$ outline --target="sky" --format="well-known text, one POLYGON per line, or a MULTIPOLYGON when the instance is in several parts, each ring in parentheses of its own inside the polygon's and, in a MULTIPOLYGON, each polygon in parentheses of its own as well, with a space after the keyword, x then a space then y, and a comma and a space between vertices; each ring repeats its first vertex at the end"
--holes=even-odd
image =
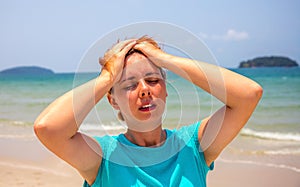
MULTIPOLYGON (((72 72, 77 71, 83 57, 91 46, 100 39, 125 26, 133 24, 152 21, 175 25, 191 33, 206 45, 221 66, 231 68, 237 67, 240 62, 262 56, 285 56, 300 63, 300 0, 267 0, 263 1, 257 0, 246 1, 226 0, 221 1, 209 0, 151 0, 125 0, 121 1, 111 0, 107 1, 97 0, 80 1, 76 0, 25 0, 0 0, 0 71, 15 66, 39 66, 52 69, 56 72, 72 72)), ((177 33, 176 29, 169 32, 173 34, 177 33)), ((178 35, 178 40, 182 36, 178 35)))

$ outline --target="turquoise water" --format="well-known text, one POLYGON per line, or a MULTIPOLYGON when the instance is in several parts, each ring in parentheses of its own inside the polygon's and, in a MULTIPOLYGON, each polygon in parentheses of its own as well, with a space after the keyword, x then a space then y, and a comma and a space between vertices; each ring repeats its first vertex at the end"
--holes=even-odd
POLYGON ((270 137, 272 132, 275 139, 288 139, 300 141, 300 68, 264 68, 260 69, 236 69, 237 72, 247 76, 255 80, 262 85, 264 89, 264 93, 262 99, 252 117, 246 127, 250 130, 257 130, 261 137, 265 131, 270 133, 264 135, 267 137, 270 137))
MULTIPOLYGON (((264 94, 257 108, 248 122, 239 135, 225 150, 218 160, 233 163, 252 163, 258 165, 263 165, 287 169, 295 172, 300 173, 300 79, 300 68, 260 68, 258 69, 231 69, 234 71, 256 80, 264 89, 264 94)), ((49 76, 40 77, 32 76, 14 76, 0 75, 0 128, 11 125, 16 126, 32 126, 35 119, 44 108, 58 97, 72 88, 97 76, 97 73, 83 73, 79 74, 69 73, 62 73, 49 76)), ((183 125, 192 123, 205 117, 211 114, 223 105, 213 97, 186 81, 169 72, 167 84, 168 94, 166 111, 164 115, 163 125, 167 128, 177 128, 183 125)), ((113 110, 104 97, 91 112, 81 126, 80 130, 90 135, 102 135, 106 133, 118 133, 126 129, 125 125, 118 120, 116 116, 117 112, 113 110)), ((0 137, 13 139, 18 138, 27 138, 26 132, 14 131, 10 131, 0 135, 0 137)))
MULTIPOLYGON (((264 94, 262 99, 253 115, 242 132, 243 136, 251 136, 255 138, 260 138, 296 141, 300 141, 300 68, 259 68, 255 69, 231 69, 234 71, 256 80, 264 89, 264 94)), ((14 124, 26 124, 31 125, 40 112, 52 101, 75 86, 80 84, 97 76, 97 73, 84 73, 80 74, 68 73, 62 73, 43 77, 29 76, 25 77, 21 76, 16 76, 0 75, 0 102, 1 106, 0 111, 0 122, 14 124)), ((217 100, 191 84, 168 72, 168 91, 167 108, 165 113, 164 124, 167 127, 176 127, 193 122, 209 115, 222 105, 217 100)), ((115 116, 117 112, 112 109, 104 98, 95 108, 84 122, 83 128, 92 130, 122 128, 123 124, 118 121, 115 116)))

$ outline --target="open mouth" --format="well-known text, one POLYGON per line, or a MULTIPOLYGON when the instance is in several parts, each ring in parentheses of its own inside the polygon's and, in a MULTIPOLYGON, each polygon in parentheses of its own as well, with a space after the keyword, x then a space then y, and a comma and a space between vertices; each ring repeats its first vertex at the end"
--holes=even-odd
POLYGON ((156 105, 154 104, 146 104, 148 105, 143 105, 143 106, 139 108, 139 110, 144 112, 145 111, 150 111, 156 108, 156 105))

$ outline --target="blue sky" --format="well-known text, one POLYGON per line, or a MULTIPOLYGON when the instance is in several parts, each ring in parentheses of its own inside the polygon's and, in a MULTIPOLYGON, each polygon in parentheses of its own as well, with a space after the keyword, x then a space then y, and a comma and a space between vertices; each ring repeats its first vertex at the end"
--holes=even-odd
POLYGON ((71 72, 76 71, 82 57, 88 48, 98 39, 123 26, 137 22, 152 21, 164 22, 179 26, 189 31, 205 42, 221 66, 228 67, 237 67, 239 62, 261 56, 286 56, 300 63, 300 0, 269 0, 261 1, 257 0, 247 1, 226 0, 220 1, 208 0, 204 1, 200 0, 185 1, 179 0, 154 0, 150 1, 144 0, 128 0, 120 1, 112 0, 108 1, 94 0, 87 1, 69 0, 62 1, 56 0, 47 1, 35 0, 0 0, 0 22, 1 26, 0 33, 0 70, 16 66, 36 65, 52 69, 56 72, 71 72))

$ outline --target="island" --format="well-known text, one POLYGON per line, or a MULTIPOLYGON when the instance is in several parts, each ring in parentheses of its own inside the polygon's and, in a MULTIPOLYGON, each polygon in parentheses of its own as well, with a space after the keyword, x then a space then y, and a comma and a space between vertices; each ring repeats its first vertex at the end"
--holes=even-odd
POLYGON ((2 71, 0 71, 0 74, 11 75, 51 75, 55 73, 53 71, 49 69, 36 66, 19 66, 21 67, 17 67, 6 69, 2 71))
POLYGON ((244 61, 239 64, 239 68, 248 68, 265 67, 295 67, 299 66, 296 61, 290 59, 290 58, 278 56, 271 56, 269 57, 261 57, 255 58, 251 60, 244 61))

